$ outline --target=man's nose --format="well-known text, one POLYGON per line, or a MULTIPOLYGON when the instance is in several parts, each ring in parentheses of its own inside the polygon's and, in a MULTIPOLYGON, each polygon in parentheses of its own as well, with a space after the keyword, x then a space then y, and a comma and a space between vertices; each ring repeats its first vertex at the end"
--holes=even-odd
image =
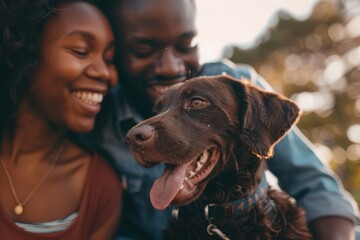
POLYGON ((156 61, 155 66, 155 74, 159 75, 168 76, 175 76, 179 74, 183 71, 184 67, 184 63, 182 58, 176 52, 173 48, 169 47, 170 48, 164 48, 162 52, 159 55, 156 61))

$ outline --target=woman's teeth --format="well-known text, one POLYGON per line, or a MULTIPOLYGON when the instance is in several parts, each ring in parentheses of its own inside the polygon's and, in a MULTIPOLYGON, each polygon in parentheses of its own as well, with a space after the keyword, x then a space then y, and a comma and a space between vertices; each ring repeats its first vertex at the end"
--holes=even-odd
POLYGON ((82 91, 75 91, 71 93, 78 99, 85 103, 90 104, 98 104, 102 102, 103 98, 103 94, 99 93, 90 92, 82 91))

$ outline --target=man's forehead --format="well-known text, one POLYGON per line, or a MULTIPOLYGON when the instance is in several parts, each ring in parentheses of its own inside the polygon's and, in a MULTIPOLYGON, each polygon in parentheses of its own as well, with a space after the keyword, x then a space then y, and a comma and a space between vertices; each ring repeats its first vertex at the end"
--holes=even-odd
POLYGON ((128 8, 124 4, 121 10, 121 19, 124 29, 135 34, 135 33, 147 36, 148 34, 152 35, 158 32, 161 36, 165 30, 167 35, 176 35, 177 37, 186 33, 189 34, 196 35, 195 16, 194 8, 192 5, 192 0, 165 0, 167 1, 159 0, 126 0, 128 8), (170 2, 177 2, 180 6, 175 6, 170 2))
POLYGON ((124 13, 131 11, 135 12, 152 11, 163 9, 177 9, 177 11, 176 12, 184 10, 190 11, 192 9, 196 10, 195 9, 195 4, 194 0, 141 0, 122 0, 121 3, 121 7, 124 13))

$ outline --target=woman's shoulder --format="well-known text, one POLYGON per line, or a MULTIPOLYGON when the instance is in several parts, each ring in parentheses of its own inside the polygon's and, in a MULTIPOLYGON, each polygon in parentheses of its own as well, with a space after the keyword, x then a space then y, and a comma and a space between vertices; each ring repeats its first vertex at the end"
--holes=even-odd
POLYGON ((64 161, 65 165, 72 165, 73 167, 86 169, 86 182, 91 185, 96 185, 102 188, 109 184, 113 186, 114 185, 119 185, 120 181, 118 176, 115 171, 105 157, 95 150, 77 144, 69 141, 64 161), (101 179, 101 181, 98 180, 101 179))
POLYGON ((93 169, 95 169, 96 175, 99 176, 101 176, 100 175, 105 177, 105 175, 113 180, 115 177, 116 181, 119 181, 119 178, 115 171, 107 159, 98 152, 95 151, 95 149, 92 153, 92 161, 93 169))
POLYGON ((114 169, 106 159, 106 158, 99 153, 95 151, 93 151, 90 168, 88 174, 88 180, 92 188, 97 188, 101 195, 115 195, 122 191, 122 184, 119 177, 116 173, 114 169))

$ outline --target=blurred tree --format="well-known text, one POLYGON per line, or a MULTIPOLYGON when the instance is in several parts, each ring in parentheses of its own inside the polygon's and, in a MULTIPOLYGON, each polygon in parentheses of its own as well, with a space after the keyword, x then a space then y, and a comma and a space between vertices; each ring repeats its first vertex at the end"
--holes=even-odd
POLYGON ((303 110, 303 115, 299 123, 299 127, 315 145, 319 152, 343 180, 345 186, 354 196, 360 205, 360 26, 360 0, 339 0, 337 1, 320 1, 314 8, 309 18, 305 20, 298 20, 285 12, 278 12, 276 23, 263 34, 255 47, 248 49, 241 49, 235 46, 228 46, 223 55, 236 63, 247 63, 254 67, 259 73, 269 81, 276 91, 280 92, 296 101, 303 110))

